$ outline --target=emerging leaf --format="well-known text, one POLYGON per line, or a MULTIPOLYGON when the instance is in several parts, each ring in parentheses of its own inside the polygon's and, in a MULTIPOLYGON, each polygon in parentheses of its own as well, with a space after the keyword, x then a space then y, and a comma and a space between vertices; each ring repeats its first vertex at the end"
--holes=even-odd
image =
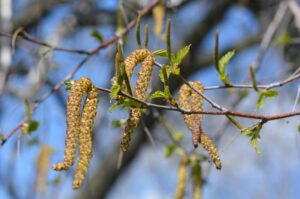
POLYGON ((126 120, 124 119, 119 119, 121 120, 116 120, 112 121, 112 126, 116 128, 118 128, 122 127, 126 125, 126 120))
POLYGON ((167 59, 168 57, 167 50, 165 49, 159 49, 161 50, 157 50, 153 52, 153 54, 167 59))
POLYGON ((172 144, 168 144, 165 148, 164 153, 164 157, 167 158, 171 156, 175 150, 176 149, 176 145, 172 144))
POLYGON ((111 112, 115 110, 116 108, 124 103, 124 99, 123 98, 119 100, 109 108, 110 113, 111 112))
POLYGON ((64 83, 66 86, 65 90, 68 91, 66 90, 71 90, 72 86, 73 86, 74 82, 73 80, 68 80, 64 81, 64 83))
POLYGON ((191 45, 191 44, 188 45, 179 50, 176 54, 177 55, 172 56, 172 61, 178 65, 182 62, 183 58, 187 55, 190 49, 191 45))
POLYGON ((288 32, 284 32, 284 33, 278 36, 274 39, 274 44, 277 45, 283 45, 290 44, 292 41, 292 39, 289 33, 288 32))
POLYGON ((111 98, 114 99, 115 99, 119 92, 121 88, 119 84, 117 84, 117 81, 116 83, 112 85, 111 92, 111 98))
POLYGON ((94 28, 91 33, 90 35, 96 39, 101 43, 105 41, 103 36, 98 30, 94 28))
POLYGON ((167 97, 164 92, 160 91, 156 91, 156 92, 152 94, 150 98, 153 98, 151 99, 156 98, 167 98, 167 97))

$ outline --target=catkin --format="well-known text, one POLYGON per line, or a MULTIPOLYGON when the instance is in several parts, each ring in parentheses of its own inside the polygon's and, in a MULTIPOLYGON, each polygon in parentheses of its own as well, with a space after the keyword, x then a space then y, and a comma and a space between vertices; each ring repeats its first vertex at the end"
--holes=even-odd
POLYGON ((180 163, 178 170, 177 181, 176 190, 175 194, 174 199, 183 199, 183 198, 185 194, 186 185, 187 181, 187 173, 189 160, 187 158, 183 158, 180 163))
POLYGON ((92 130, 97 110, 98 100, 99 96, 97 88, 93 86, 91 81, 87 78, 81 78, 75 81, 68 98, 66 116, 67 114, 67 134, 65 144, 65 149, 64 162, 52 166, 53 170, 60 170, 67 169, 73 165, 75 157, 76 149, 79 140, 79 158, 77 167, 74 175, 73 184, 73 189, 77 189, 80 187, 85 176, 92 156, 92 130), (80 118, 80 111, 82 98, 85 93, 88 93, 84 103, 82 113, 80 118))
POLYGON ((88 93, 84 106, 82 114, 80 123, 79 142, 79 148, 80 152, 79 157, 77 168, 75 172, 73 183, 73 189, 75 189, 79 188, 84 178, 88 168, 90 160, 91 160, 92 156, 92 128, 94 123, 94 119, 96 115, 99 94, 97 88, 93 87, 91 91, 88 93))
MULTIPOLYGON (((197 147, 199 142, 207 152, 208 152, 212 159, 217 169, 221 169, 221 162, 218 154, 218 150, 212 139, 205 133, 203 131, 201 127, 202 118, 202 114, 183 114, 184 121, 189 129, 192 133, 192 141, 194 146, 197 147)), ((179 90, 178 98, 179 104, 181 108, 193 111, 202 111, 203 102, 202 97, 188 86, 189 85, 183 84, 179 90)), ((189 82, 190 85, 198 91, 202 93, 205 91, 200 81, 196 81, 194 82, 189 82)))
MULTIPOLYGON (((189 86, 185 84, 180 87, 178 98, 180 108, 187 109, 193 111, 202 111, 203 102, 202 97, 189 87, 189 86)), ((201 137, 200 138, 201 131, 200 126, 202 119, 202 115, 200 114, 183 114, 183 117, 186 124, 192 133, 192 142, 195 148, 198 146, 199 141, 201 137)), ((194 81, 196 82, 189 82, 190 85, 198 91, 202 93, 204 90, 202 84, 198 81, 194 81)))
MULTIPOLYGON (((129 79, 132 76, 133 70, 136 65, 141 62, 141 68, 138 74, 138 78, 136 84, 135 93, 135 97, 140 100, 145 100, 146 98, 147 90, 151 75, 155 59, 153 54, 147 49, 138 49, 130 54, 130 55, 124 60, 126 73, 129 79)), ((139 123, 141 115, 142 115, 141 110, 140 108, 131 108, 129 113, 129 117, 126 124, 121 142, 121 149, 124 153, 125 152, 127 151, 129 147, 129 143, 131 139, 131 136, 133 129, 137 127, 139 123)))
POLYGON ((202 192, 201 185, 202 187, 202 182, 201 167, 199 162, 196 162, 196 164, 195 162, 193 166, 192 164, 192 174, 193 190, 193 199, 201 199, 202 197, 202 192))
POLYGON ((67 104, 66 117, 67 129, 66 134, 65 145, 64 158, 64 162, 62 162, 52 166, 52 169, 57 170, 66 170, 74 164, 75 154, 76 154, 76 150, 78 139, 79 128, 80 122, 80 111, 82 98, 85 92, 86 93, 87 93, 91 90, 92 84, 91 80, 87 78, 80 78, 79 80, 75 80, 75 81, 68 96, 67 104))
POLYGON ((204 149, 208 152, 214 163, 217 169, 221 169, 222 167, 221 161, 219 156, 218 154, 218 150, 212 139, 204 132, 202 130, 200 144, 202 145, 204 149))

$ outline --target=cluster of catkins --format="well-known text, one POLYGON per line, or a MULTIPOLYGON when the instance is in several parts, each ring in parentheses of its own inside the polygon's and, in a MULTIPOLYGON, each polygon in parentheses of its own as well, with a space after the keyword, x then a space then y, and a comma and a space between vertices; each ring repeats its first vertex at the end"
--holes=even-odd
POLYGON ((98 89, 94 87, 90 79, 84 77, 75 81, 68 96, 66 115, 67 117, 67 127, 65 145, 64 157, 64 161, 52 166, 53 169, 58 171, 62 170, 66 170, 70 168, 74 163, 76 153, 76 149, 79 141, 79 158, 73 181, 73 189, 77 189, 80 187, 85 176, 92 156, 92 130, 96 114, 99 96, 98 89), (88 94, 87 95, 83 108, 81 116, 80 114, 81 106, 81 102, 84 94, 88 94))

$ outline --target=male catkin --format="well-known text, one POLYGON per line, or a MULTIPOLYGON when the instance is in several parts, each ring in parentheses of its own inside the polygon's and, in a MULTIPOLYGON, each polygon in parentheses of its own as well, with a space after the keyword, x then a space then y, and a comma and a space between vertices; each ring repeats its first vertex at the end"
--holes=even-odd
POLYGON ((74 162, 77 145, 79 138, 79 151, 80 151, 78 163, 75 173, 73 181, 73 189, 78 189, 82 183, 87 171, 92 155, 92 128, 94 123, 94 119, 96 115, 97 108, 99 95, 98 93, 98 89, 92 85, 92 82, 87 78, 81 78, 75 81, 68 96, 67 109, 66 113, 67 119, 67 133, 65 143, 65 149, 64 162, 51 166, 55 170, 60 170, 67 169, 72 166, 74 162), (83 96, 86 92, 87 94, 86 100, 85 100, 81 117, 80 116, 81 103, 83 96))
POLYGON ((87 93, 91 90, 92 84, 91 80, 87 78, 80 78, 79 80, 75 80, 70 92, 68 96, 67 104, 66 117, 67 127, 65 143, 64 160, 65 161, 52 166, 53 170, 66 170, 74 164, 74 161, 75 157, 78 138, 79 129, 80 121, 80 111, 82 98, 85 92, 86 93, 87 93))
MULTIPOLYGON (((193 111, 202 111, 203 101, 201 96, 191 89, 188 85, 185 84, 180 87, 178 96, 179 106, 184 109, 187 109, 193 111)), ((202 119, 202 115, 200 114, 193 114, 187 115, 189 114, 183 114, 183 117, 186 124, 189 129, 192 133, 192 142, 195 148, 196 146, 197 148, 200 138, 201 131, 200 126, 202 119)), ((196 82, 190 82, 188 83, 198 91, 202 93, 204 90, 202 84, 198 81, 194 81, 196 82)))
POLYGON ((80 151, 78 163, 77 168, 75 172, 73 183, 73 189, 77 189, 80 187, 85 176, 91 159, 92 157, 92 128, 94 123, 94 119, 96 115, 98 100, 99 96, 97 88, 93 87, 91 91, 88 93, 84 106, 82 114, 80 123, 79 140, 79 147, 80 151))
MULTIPOLYGON (((126 73, 129 79, 132 76, 133 70, 136 65, 141 62, 141 68, 138 74, 138 78, 136 84, 135 93, 135 97, 139 99, 140 100, 146 100, 146 98, 147 90, 151 75, 155 59, 153 54, 152 53, 152 52, 147 49, 138 49, 130 54, 130 55, 124 60, 126 73)), ((133 129, 137 127, 139 123, 140 119, 142 113, 140 108, 131 108, 130 110, 129 117, 126 124, 121 142, 121 149, 124 153, 125 152, 127 151, 129 147, 129 143, 131 139, 131 136, 133 129)))
POLYGON ((176 190, 175 194, 174 199, 183 199, 185 194, 186 185, 187 181, 187 175, 189 160, 187 158, 183 158, 180 163, 178 170, 177 181, 176 190))
MULTIPOLYGON (((189 129, 192 133, 192 141, 194 146, 197 147, 199 142, 203 147, 208 152, 212 159, 217 169, 221 169, 221 162, 218 154, 218 150, 212 139, 205 133, 203 131, 201 127, 202 118, 202 114, 183 114, 184 121, 189 129)), ((189 85, 183 84, 179 90, 178 99, 179 103, 179 107, 189 110, 194 111, 202 111, 203 102, 202 97, 188 86, 189 85)), ((196 81, 194 82, 189 82, 189 84, 199 92, 203 93, 204 89, 200 81, 196 81)))

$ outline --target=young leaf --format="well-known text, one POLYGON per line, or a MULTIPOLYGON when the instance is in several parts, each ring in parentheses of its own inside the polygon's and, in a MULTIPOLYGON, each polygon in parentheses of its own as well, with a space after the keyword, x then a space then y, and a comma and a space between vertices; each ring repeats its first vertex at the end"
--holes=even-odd
POLYGON ((292 39, 289 33, 288 32, 284 32, 284 33, 280 35, 274 39, 274 44, 277 45, 283 45, 290 44, 292 41, 292 39))
POLYGON ((166 49, 159 49, 161 50, 157 50, 153 52, 153 54, 164 58, 168 58, 168 54, 166 49))
POLYGON ((278 95, 278 91, 272 90, 265 90, 264 93, 266 97, 271 98, 276 97, 278 95))
POLYGON ((255 149, 256 153, 260 154, 260 151, 258 146, 258 142, 260 139, 260 134, 259 134, 262 127, 262 125, 260 124, 255 125, 257 126, 251 127, 251 129, 248 128, 241 131, 241 133, 250 137, 250 143, 254 149, 255 149))
POLYGON ((31 120, 29 124, 28 130, 30 133, 36 131, 37 130, 39 126, 39 122, 35 120, 31 120))
POLYGON ((166 94, 164 92, 160 91, 157 91, 153 93, 150 98, 152 99, 155 98, 167 98, 166 94))
POLYGON ((259 97, 257 101, 257 108, 260 109, 263 107, 264 107, 265 103, 264 100, 265 102, 265 97, 264 93, 260 92, 259 93, 259 97))
POLYGON ((179 50, 176 54, 177 55, 172 56, 172 61, 178 65, 182 62, 183 58, 187 55, 190 49, 191 45, 191 44, 188 45, 179 50))
POLYGON ((113 84, 111 90, 111 98, 114 99, 115 99, 119 92, 121 88, 119 84, 118 85, 116 81, 116 84, 113 84))
POLYGON ((123 104, 122 109, 127 109, 133 107, 137 108, 141 107, 141 103, 138 102, 131 99, 126 98, 123 104))
MULTIPOLYGON (((172 71, 171 70, 171 66, 165 65, 167 66, 164 66, 166 74, 166 78, 169 79, 170 74, 172 71)), ((165 82, 164 78, 165 79, 163 72, 163 69, 160 69, 159 74, 160 79, 162 83, 166 83, 165 82)))
POLYGON ((105 41, 103 36, 98 30, 94 28, 91 33, 91 36, 95 38, 96 39, 101 43, 105 41))
POLYGON ((66 90, 71 90, 72 87, 74 82, 73 80, 67 80, 65 81, 64 82, 64 83, 66 86, 65 90, 68 91, 66 90))
POLYGON ((126 120, 124 119, 119 119, 121 120, 116 120, 112 121, 112 126, 116 128, 118 128, 122 127, 126 125, 126 120))
POLYGON ((252 83, 254 90, 258 92, 257 83, 255 76, 255 74, 254 70, 252 66, 250 66, 250 71, 252 82, 252 83))
POLYGON ((172 144, 168 144, 165 148, 164 153, 164 157, 167 158, 171 156, 175 150, 176 149, 176 145, 172 144))
POLYGON ((115 110, 116 108, 124 103, 124 99, 123 98, 119 100, 109 108, 110 113, 111 112, 115 110))
POLYGON ((260 90, 258 91, 259 95, 259 99, 258 97, 257 105, 258 109, 262 108, 265 104, 265 98, 272 98, 277 96, 278 95, 278 91, 272 90, 260 90))
POLYGON ((181 141, 181 140, 184 136, 184 132, 182 131, 176 131, 178 132, 174 132, 173 135, 174 139, 178 142, 181 141))
POLYGON ((219 69, 220 73, 225 73, 226 71, 226 69, 227 65, 233 56, 234 56, 235 52, 234 50, 227 52, 224 56, 223 55, 219 61, 219 69))

